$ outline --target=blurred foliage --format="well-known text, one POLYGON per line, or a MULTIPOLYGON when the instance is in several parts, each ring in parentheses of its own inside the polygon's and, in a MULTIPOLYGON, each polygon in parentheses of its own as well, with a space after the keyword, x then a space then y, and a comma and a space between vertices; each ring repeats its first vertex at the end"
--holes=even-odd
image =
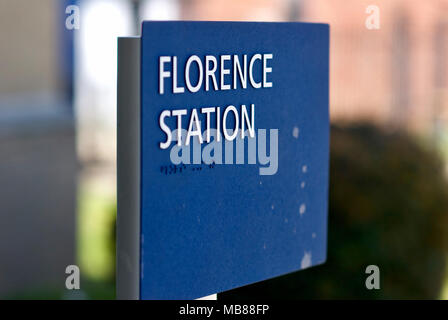
POLYGON ((330 185, 328 251, 327 262, 322 265, 220 294, 217 299, 265 298, 278 299, 416 299, 439 298, 445 277, 445 265, 448 249, 448 190, 444 175, 443 164, 437 153, 418 144, 415 139, 402 132, 387 132, 366 124, 348 127, 332 127, 331 134, 330 185), (380 267, 381 290, 367 290, 365 286, 365 268, 372 264, 380 267))
POLYGON ((116 207, 114 198, 99 191, 102 189, 87 183, 81 183, 79 195, 79 207, 77 235, 78 241, 78 255, 79 265, 82 275, 95 281, 113 282, 115 277, 115 233, 116 207))

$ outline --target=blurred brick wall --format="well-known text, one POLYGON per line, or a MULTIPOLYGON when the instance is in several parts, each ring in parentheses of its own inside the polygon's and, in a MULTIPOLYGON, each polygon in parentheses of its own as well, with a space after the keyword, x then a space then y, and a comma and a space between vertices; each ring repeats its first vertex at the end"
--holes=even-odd
POLYGON ((370 0, 315 0, 306 2, 303 21, 323 21, 331 24, 331 110, 333 119, 347 119, 354 120, 362 118, 373 119, 383 123, 398 123, 416 129, 425 129, 432 126, 436 118, 448 122, 447 84, 448 64, 442 62, 441 55, 446 59, 448 55, 447 46, 443 47, 440 43, 448 43, 448 0, 417 1, 401 0, 374 1, 370 0), (370 4, 376 4, 380 9, 380 30, 368 30, 365 26, 365 20, 368 15, 365 11, 370 4), (443 74, 442 78, 435 73, 443 74))
POLYGON ((282 21, 287 13, 288 5, 288 0, 223 0, 182 0, 182 19, 189 20, 224 20, 243 21, 247 20, 254 21, 282 21))
POLYGON ((448 63, 444 62, 448 54, 447 45, 440 45, 448 42, 448 0, 431 0, 425 1, 409 0, 261 0, 182 0, 182 19, 214 20, 287 21, 288 20, 329 23, 331 27, 331 62, 330 79, 331 115, 333 120, 354 120, 369 119, 385 124, 400 124, 415 129, 430 129, 436 120, 448 123, 448 96, 447 91, 448 63), (367 16, 366 9, 368 5, 377 5, 380 10, 380 30, 369 30, 364 26, 367 16))

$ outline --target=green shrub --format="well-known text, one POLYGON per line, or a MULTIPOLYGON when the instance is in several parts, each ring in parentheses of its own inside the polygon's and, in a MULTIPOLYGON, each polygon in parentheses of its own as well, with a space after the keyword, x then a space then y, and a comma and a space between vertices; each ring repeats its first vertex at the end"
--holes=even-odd
POLYGON ((421 146, 411 137, 404 133, 388 133, 369 125, 360 125, 349 127, 332 127, 331 135, 330 186, 328 252, 327 262, 323 265, 220 294, 219 299, 236 298, 264 298, 295 299, 299 298, 320 299, 346 298, 363 299, 394 298, 405 299, 438 298, 444 278, 445 264, 448 248, 448 190, 444 175, 443 164, 436 153, 421 146), (381 290, 367 290, 365 286, 365 268, 370 264, 378 265, 381 273, 381 290))

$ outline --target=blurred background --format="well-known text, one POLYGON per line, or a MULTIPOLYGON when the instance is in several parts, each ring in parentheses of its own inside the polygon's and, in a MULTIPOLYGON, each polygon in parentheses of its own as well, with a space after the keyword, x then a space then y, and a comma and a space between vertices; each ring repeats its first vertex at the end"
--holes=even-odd
POLYGON ((446 181, 448 172, 448 0, 76 0, 0 0, 0 299, 111 299, 115 297, 116 140, 116 86, 117 36, 139 35, 141 20, 205 20, 325 22, 331 25, 330 111, 332 122, 328 260, 325 265, 221 294, 218 299, 237 298, 437 298, 448 299, 448 190, 446 181), (381 272, 381 290, 365 290, 365 267, 370 264, 379 265, 381 272), (65 290, 65 267, 71 264, 79 265, 81 272, 81 290, 65 290))

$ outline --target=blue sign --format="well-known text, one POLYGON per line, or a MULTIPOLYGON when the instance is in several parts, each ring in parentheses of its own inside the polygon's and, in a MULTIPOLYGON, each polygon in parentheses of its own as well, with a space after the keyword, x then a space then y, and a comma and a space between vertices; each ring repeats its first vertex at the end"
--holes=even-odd
POLYGON ((143 22, 141 42, 141 96, 140 231, 140 246, 139 295, 141 299, 193 299, 271 278, 320 264, 326 260, 329 151, 329 26, 324 24, 292 23, 182 22, 143 22))

